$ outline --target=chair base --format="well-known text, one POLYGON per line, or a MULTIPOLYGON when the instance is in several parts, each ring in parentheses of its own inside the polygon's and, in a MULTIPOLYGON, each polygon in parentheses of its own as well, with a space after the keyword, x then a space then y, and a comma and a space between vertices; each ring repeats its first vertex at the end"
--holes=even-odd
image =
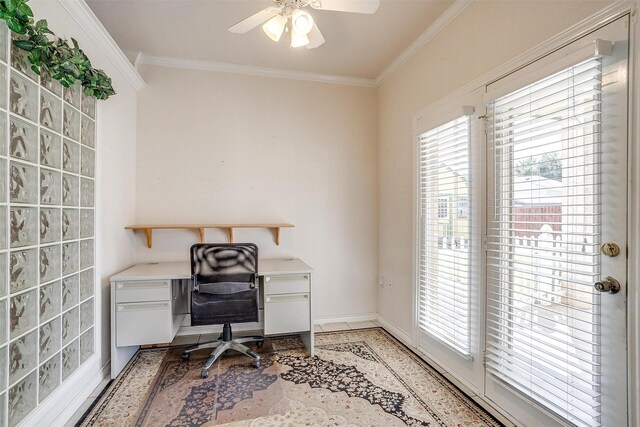
MULTIPOLYGON (((224 352, 228 350, 233 350, 247 355, 253 358, 252 366, 257 368, 260 367, 261 359, 258 354, 243 344, 249 342, 258 342, 258 347, 262 347, 264 340, 264 336, 249 336, 236 339, 232 338, 229 327, 230 332, 221 334, 218 340, 194 345, 189 347, 184 350, 182 356, 184 360, 189 360, 191 352, 202 349, 210 348, 215 349, 204 363, 202 367, 201 374, 201 378, 207 378, 209 369, 224 352)), ((225 324, 225 332, 227 328, 225 324)))

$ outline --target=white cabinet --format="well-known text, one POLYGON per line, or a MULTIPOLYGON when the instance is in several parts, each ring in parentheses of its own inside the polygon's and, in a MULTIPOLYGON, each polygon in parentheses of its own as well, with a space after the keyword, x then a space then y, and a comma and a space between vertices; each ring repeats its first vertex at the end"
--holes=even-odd
POLYGON ((281 275, 266 275, 264 279, 265 295, 300 293, 310 293, 310 285, 309 274, 291 275, 283 274, 281 275))
POLYGON ((116 303, 127 302, 163 301, 169 301, 171 298, 171 281, 129 281, 125 282, 116 282, 116 303))
POLYGON ((186 296, 184 288, 189 282, 181 280, 133 280, 113 282, 114 315, 115 345, 121 347, 163 343, 170 343, 175 336, 186 314, 186 310, 184 309, 186 296))
POLYGON ((174 337, 172 323, 171 301, 151 301, 149 302, 116 303, 116 320, 117 336, 116 343, 118 347, 126 346, 141 345, 161 343, 168 343, 172 341, 174 337))
POLYGON ((265 295, 264 310, 264 333, 267 335, 280 334, 309 331, 311 326, 310 319, 310 308, 309 293, 305 294, 291 294, 265 295))
POLYGON ((278 274, 274 275, 265 275, 263 283, 264 289, 264 335, 271 335, 293 333, 310 331, 312 329, 310 292, 311 286, 309 274, 278 274))

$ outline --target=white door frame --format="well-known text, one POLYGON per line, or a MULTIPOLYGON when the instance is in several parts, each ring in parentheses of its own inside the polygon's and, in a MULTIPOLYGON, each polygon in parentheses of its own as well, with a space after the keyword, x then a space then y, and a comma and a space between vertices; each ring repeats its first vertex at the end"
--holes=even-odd
POLYGON ((634 286, 629 286, 627 295, 628 301, 628 348, 629 420, 629 425, 634 426, 640 425, 640 290, 638 286, 640 279, 640 52, 640 24, 638 14, 640 10, 640 1, 636 0, 635 4, 631 8, 629 75, 629 86, 630 90, 629 109, 629 201, 628 216, 629 220, 628 251, 628 284, 633 282, 634 286))

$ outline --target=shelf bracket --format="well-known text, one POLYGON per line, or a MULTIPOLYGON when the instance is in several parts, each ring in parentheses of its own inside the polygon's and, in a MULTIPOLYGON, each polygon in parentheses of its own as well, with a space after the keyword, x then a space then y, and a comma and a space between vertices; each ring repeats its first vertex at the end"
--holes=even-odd
POLYGON ((195 230, 197 231, 200 243, 204 243, 205 241, 205 229, 203 228, 199 228, 195 230))
POLYGON ((228 241, 229 243, 233 243, 233 228, 229 227, 228 229, 227 227, 228 241))
POLYGON ((274 240, 277 246, 278 245, 279 247, 280 243, 280 227, 273 227, 272 230, 274 234, 274 240))
POLYGON ((147 244, 148 248, 152 248, 152 233, 153 229, 151 228, 144 228, 144 232, 146 236, 147 244))

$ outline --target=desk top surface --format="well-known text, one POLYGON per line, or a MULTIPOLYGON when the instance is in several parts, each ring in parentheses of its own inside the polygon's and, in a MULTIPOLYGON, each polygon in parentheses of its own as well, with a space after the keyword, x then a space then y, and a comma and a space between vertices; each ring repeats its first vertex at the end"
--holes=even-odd
MULTIPOLYGON (((138 264, 126 270, 111 277, 110 281, 156 280, 181 279, 187 279, 191 278, 189 262, 160 262, 158 263, 150 263, 138 264)), ((267 258, 265 259, 259 259, 258 265, 259 269, 259 275, 290 274, 312 273, 313 269, 301 260, 296 258, 267 258)))

